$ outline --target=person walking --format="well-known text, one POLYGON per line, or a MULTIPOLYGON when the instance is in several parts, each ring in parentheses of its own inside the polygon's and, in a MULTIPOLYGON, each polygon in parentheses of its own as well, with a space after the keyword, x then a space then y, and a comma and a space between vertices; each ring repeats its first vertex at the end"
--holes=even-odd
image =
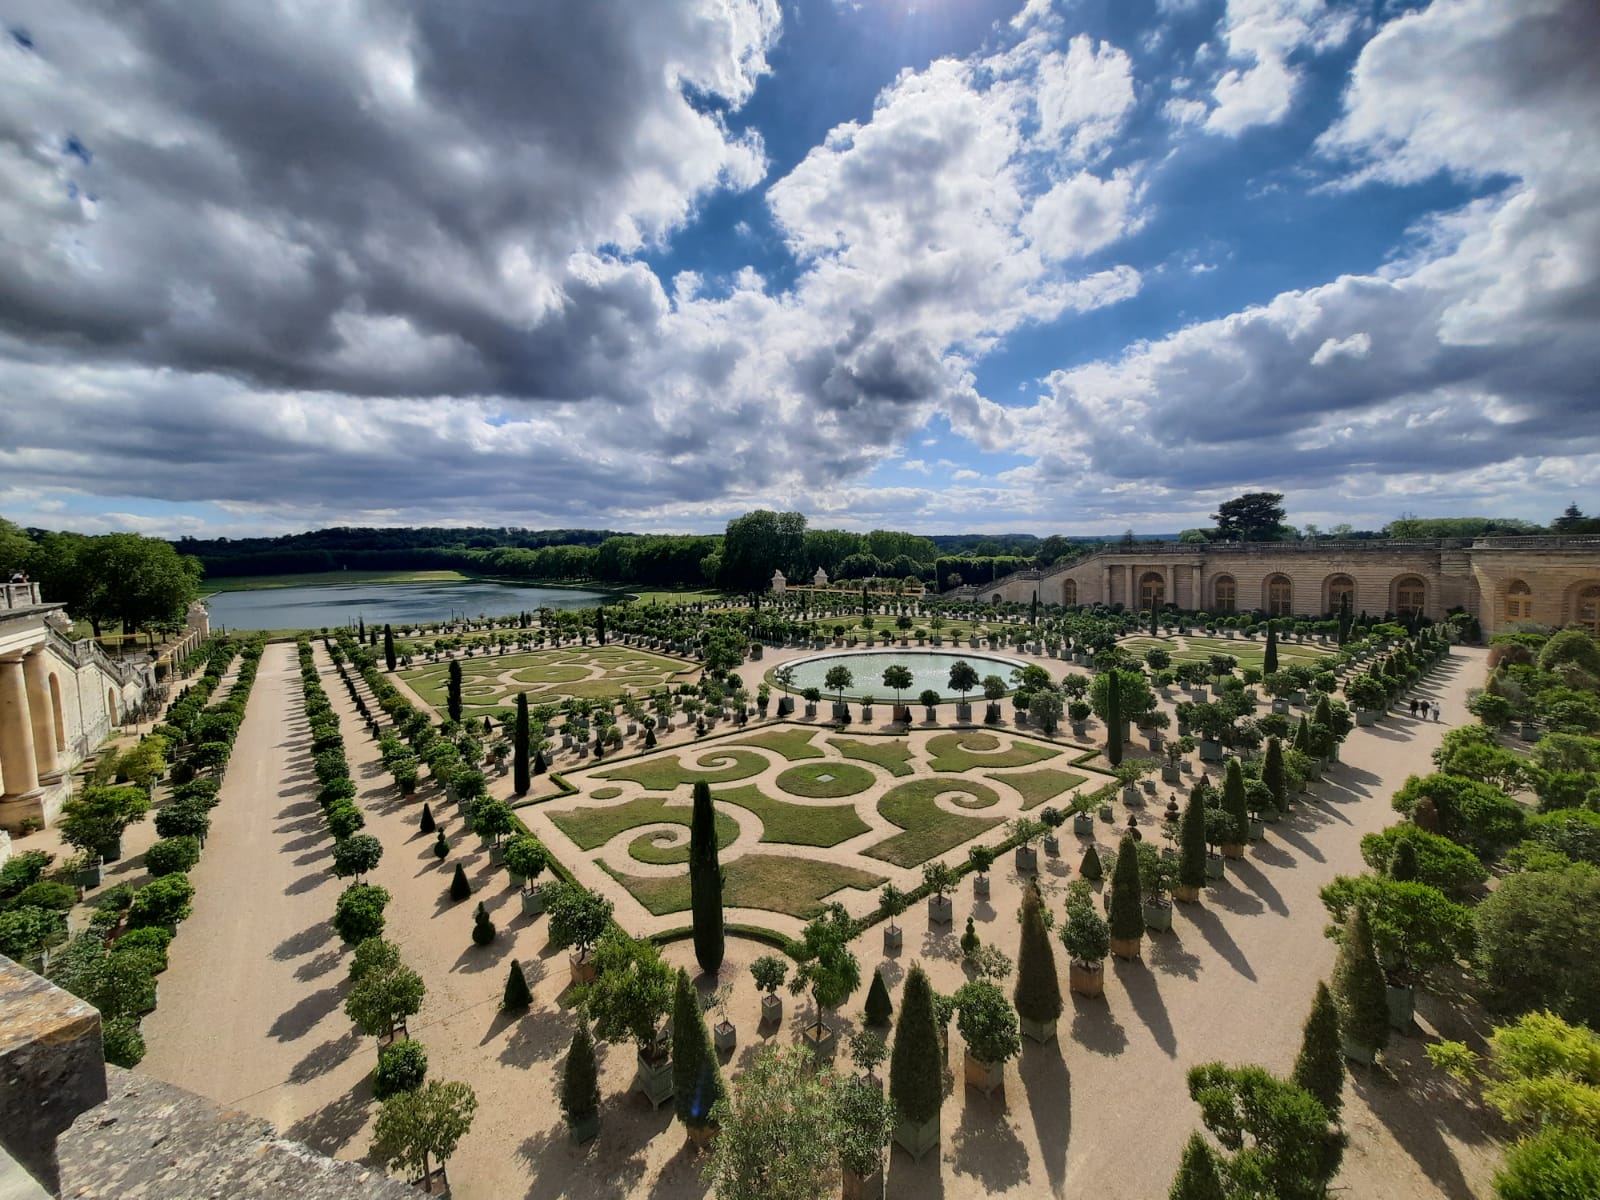
POLYGON ((1439 722, 1441 717, 1441 711, 1439 703, 1435 701, 1432 706, 1432 718, 1434 722, 1439 722))

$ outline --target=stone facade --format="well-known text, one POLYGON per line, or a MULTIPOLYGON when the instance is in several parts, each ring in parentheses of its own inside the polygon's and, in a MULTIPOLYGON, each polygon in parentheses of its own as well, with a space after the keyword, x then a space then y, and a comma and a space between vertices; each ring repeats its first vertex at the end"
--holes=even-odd
POLYGON ((987 586, 958 588, 951 597, 1028 603, 1036 591, 1042 603, 1119 605, 1142 611, 1153 603, 1219 615, 1236 612, 1319 617, 1337 612, 1342 594, 1350 594, 1352 612, 1378 615, 1417 611, 1437 621, 1457 607, 1478 616, 1487 635, 1522 620, 1554 626, 1583 624, 1600 634, 1600 536, 1451 539, 1421 542, 1382 541, 1193 545, 1154 542, 1104 547, 1088 557, 1059 568, 1015 573, 987 586))

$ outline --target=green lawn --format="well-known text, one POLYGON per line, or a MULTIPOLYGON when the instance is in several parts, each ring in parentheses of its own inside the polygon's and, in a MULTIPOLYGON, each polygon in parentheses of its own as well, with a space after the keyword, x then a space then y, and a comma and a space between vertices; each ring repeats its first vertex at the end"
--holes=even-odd
POLYGON ((677 754, 658 755, 598 773, 599 778, 634 782, 650 790, 669 791, 683 784, 704 781, 712 784, 738 781, 758 775, 768 767, 767 759, 757 754, 724 748, 701 753, 694 763, 705 769, 697 770, 685 765, 677 754))
POLYGON ((969 731, 932 737, 927 744, 932 769, 940 772, 961 773, 977 768, 1026 766, 1059 756, 1060 750, 1018 740, 1003 749, 1000 738, 987 732, 969 731))
POLYGON ((706 603, 714 605, 722 605, 729 600, 720 591, 705 589, 666 589, 628 592, 633 602, 642 605, 653 603, 668 606, 697 603, 706 603))
MULTIPOLYGON (((686 803, 669 804, 666 796, 644 796, 623 804, 550 813, 551 822, 584 851, 596 849, 627 829, 656 823, 670 823, 689 827, 693 809, 686 803)), ((716 818, 719 847, 729 845, 737 837, 738 827, 732 817, 719 813, 716 818)), ((687 849, 683 847, 680 858, 664 857, 642 860, 647 861, 687 861, 687 849)))
POLYGON ((866 832, 870 827, 862 820, 853 804, 830 806, 799 805, 769 797, 754 785, 715 791, 712 798, 749 810, 761 821, 763 830, 761 841, 767 843, 830 847, 866 832))
POLYGON ((1048 768, 1036 772, 1020 773, 988 774, 988 778, 1010 785, 1023 797, 1023 809, 1030 810, 1067 792, 1085 782, 1088 777, 1077 773, 1048 768))
MULTIPOLYGON (((1207 661, 1213 654, 1226 654, 1237 658, 1240 668, 1249 667, 1261 669, 1264 661, 1265 635, 1256 639, 1187 637, 1187 648, 1180 648, 1174 640, 1147 637, 1126 637, 1120 640, 1120 646, 1142 658, 1149 651, 1158 647, 1171 653, 1173 664, 1207 661)), ((1330 653, 1331 647, 1318 644, 1301 644, 1280 641, 1278 645, 1281 666, 1296 664, 1310 665, 1317 659, 1330 653)))
MULTIPOLYGON (((527 692, 531 704, 555 703, 565 698, 605 699, 618 696, 625 691, 644 692, 687 678, 695 672, 681 662, 629 647, 571 646, 501 655, 478 655, 461 659, 463 716, 493 715, 514 705, 517 692, 527 692)), ((403 669, 399 674, 424 702, 443 714, 447 703, 449 664, 447 660, 403 669)))
POLYGON ((911 775, 914 769, 910 766, 911 750, 908 742, 904 740, 861 741, 843 738, 829 738, 828 744, 839 750, 846 758, 872 763, 897 776, 911 775))
POLYGON ((809 798, 832 798, 856 795, 869 789, 876 782, 873 774, 865 768, 851 764, 825 761, 788 768, 779 775, 776 782, 780 789, 791 794, 809 798))
POLYGON ((733 744, 754 746, 773 751, 791 762, 824 757, 824 752, 811 743, 816 729, 794 728, 768 730, 740 740, 733 744))
MULTIPOLYGON (((820 912, 826 898, 844 887, 873 891, 885 881, 882 876, 817 859, 796 856, 747 855, 724 865, 724 906, 760 909, 786 914, 805 921, 820 912)), ((671 878, 646 878, 627 875, 601 862, 601 868, 631 893, 651 913, 658 916, 688 910, 691 905, 688 873, 671 878)))
POLYGON ((971 817, 947 812, 935 803, 935 798, 942 795, 963 794, 967 797, 956 801, 959 806, 976 809, 991 807, 998 803, 998 795, 984 784, 964 780, 916 779, 896 786, 881 798, 878 805, 880 813, 903 831, 865 850, 865 855, 905 867, 915 867, 983 833, 1001 823, 1001 818, 971 817))

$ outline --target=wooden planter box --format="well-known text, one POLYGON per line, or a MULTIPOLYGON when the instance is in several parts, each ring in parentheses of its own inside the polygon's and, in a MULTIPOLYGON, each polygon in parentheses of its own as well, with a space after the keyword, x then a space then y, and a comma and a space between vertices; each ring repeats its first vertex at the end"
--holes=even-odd
POLYGON ((928 901, 928 917, 930 925, 950 925, 953 921, 953 900, 949 897, 929 896, 928 901))
POLYGON ((1341 1037, 1341 1046, 1344 1056, 1352 1061, 1366 1065, 1374 1065, 1378 1051, 1374 1048, 1358 1045, 1346 1037, 1341 1037))
POLYGON ((1180 902, 1189 903, 1197 902, 1200 898, 1201 888, 1178 885, 1173 888, 1174 898, 1180 902))
POLYGON ((1094 963, 1073 959, 1069 962, 1069 991, 1091 997, 1103 996, 1104 986, 1104 968, 1102 963, 1094 963))
POLYGON ((1094 820, 1088 813, 1075 813, 1073 819, 1073 833, 1078 837, 1093 836, 1094 832, 1094 820))
POLYGON ((1139 958, 1143 937, 1127 938, 1112 937, 1109 942, 1112 955, 1125 960, 1131 960, 1139 958))
POLYGON ((843 1170, 843 1185, 842 1194, 843 1200, 881 1200, 884 1193, 884 1177, 881 1167, 867 1175, 860 1175, 846 1166, 843 1170))
POLYGON ((1239 860, 1244 858, 1245 852, 1245 848, 1244 844, 1238 843, 1223 843, 1220 848, 1223 857, 1227 859, 1239 860))
POLYGON ((573 1144, 582 1145, 592 1140, 597 1136, 600 1129, 601 1119, 598 1110, 588 1116, 577 1120, 568 1122, 568 1135, 573 1144))
POLYGON ((801 1042, 813 1055, 819 1064, 831 1063, 837 1050, 838 1041, 837 1034, 831 1029, 825 1026, 819 1031, 815 1026, 809 1026, 802 1032, 801 1042))
POLYGON ((1390 1027, 1398 1032, 1407 1033, 1411 1031, 1414 1025, 1415 1007, 1415 989, 1410 986, 1387 985, 1386 992, 1390 1027))
POLYGON ((1248 837, 1250 841, 1261 841, 1265 835, 1265 823, 1262 817, 1253 817, 1249 820, 1248 829, 1248 837))
POLYGON ((1224 878, 1225 872, 1225 861, 1220 855, 1208 854, 1206 862, 1206 875, 1209 880, 1220 880, 1224 878))
POLYGON ((1053 833, 1045 835, 1042 839, 1043 849, 1048 857, 1059 857, 1060 849, 1058 836, 1053 833))
POLYGON ((572 984, 577 985, 592 983, 596 977, 597 971, 593 963, 586 959, 580 959, 575 956, 569 956, 570 979, 572 984))
POLYGON ((970 723, 972 719, 972 707, 970 703, 964 703, 958 702, 956 706, 956 719, 958 723, 970 723))
POLYGON ((964 1067, 963 1071, 965 1083, 990 1096, 1004 1084, 1004 1064, 987 1063, 968 1053, 964 1057, 964 1067))

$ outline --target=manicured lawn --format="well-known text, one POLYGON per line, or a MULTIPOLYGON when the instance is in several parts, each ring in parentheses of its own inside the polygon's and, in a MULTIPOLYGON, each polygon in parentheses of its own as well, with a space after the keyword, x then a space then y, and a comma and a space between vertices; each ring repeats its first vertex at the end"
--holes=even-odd
POLYGON ((1001 739, 990 733, 970 731, 939 736, 929 739, 927 746, 933 769, 940 772, 963 772, 977 768, 1025 766, 1059 756, 1059 750, 1016 739, 1003 748, 1001 739))
POLYGON ((1086 781, 1087 776, 1067 771, 1047 768, 1036 772, 1018 773, 991 773, 986 777, 1009 785, 1019 792, 1023 799, 1022 808, 1030 810, 1067 792, 1086 781))
MULTIPOLYGON (((565 698, 613 698, 628 690, 647 691, 691 676, 694 672, 682 663, 630 647, 571 646, 526 652, 479 655, 461 659, 464 715, 494 715, 514 704, 516 693, 527 692, 531 704, 555 703, 565 698)), ((443 714, 447 701, 449 661, 441 661, 404 669, 399 674, 423 701, 443 714)))
POLYGON ((694 761, 701 769, 686 766, 678 755, 662 755, 641 760, 598 773, 600 778, 635 782, 650 790, 669 791, 683 784, 704 781, 708 783, 724 783, 747 779, 759 774, 767 768, 768 761, 759 754, 723 748, 702 753, 694 761))
MULTIPOLYGON (((646 796, 618 805, 577 809, 550 813, 550 820, 582 850, 594 850, 628 829, 655 823, 671 823, 689 827, 693 810, 688 803, 669 803, 666 797, 646 796)), ((719 846, 727 846, 737 837, 738 826, 732 818, 720 813, 716 817, 719 846)), ((658 858, 645 861, 687 861, 686 847, 681 858, 658 858)))
MULTIPOLYGON (((1265 634, 1253 640, 1241 638, 1231 639, 1188 636, 1186 648, 1181 648, 1175 640, 1144 637, 1127 637, 1120 640, 1120 646, 1142 658, 1149 650, 1160 648, 1171 653, 1173 664, 1207 661, 1212 654, 1226 654, 1237 658, 1240 667, 1262 668, 1265 650, 1265 634)), ((1325 645, 1309 643, 1302 644, 1280 641, 1278 645, 1280 665, 1302 664, 1310 665, 1318 658, 1331 653, 1333 648, 1325 645)))
MULTIPOLYGON (((785 914, 807 921, 821 910, 825 898, 846 887, 872 891, 885 882, 883 876, 805 856, 747 855, 724 865, 724 906, 761 909, 785 914)), ((623 886, 651 913, 658 916, 690 909, 688 873, 671 878, 645 878, 627 875, 602 862, 598 865, 623 886)))
POLYGON ((962 807, 977 809, 990 807, 998 803, 998 795, 984 784, 963 780, 917 779, 895 786, 879 800, 880 814, 904 831, 862 851, 865 855, 906 867, 915 867, 979 835, 1001 823, 1001 818, 971 817, 947 812, 935 803, 936 796, 949 795, 962 807))
POLYGON ((839 750, 846 758, 872 763, 897 776, 911 775, 914 769, 910 766, 911 752, 908 742, 904 740, 882 740, 864 741, 842 738, 829 738, 828 744, 839 750))
POLYGON ((766 730, 753 736, 741 739, 733 744, 754 746, 770 750, 792 762, 824 757, 824 751, 811 743, 816 730, 799 728, 766 730))
POLYGON ((865 768, 846 763, 824 762, 791 767, 777 777, 777 787, 791 794, 809 798, 831 798, 855 795, 865 791, 875 783, 875 776, 865 768))
POLYGON ((746 786, 712 792, 714 800, 734 804, 751 812, 759 818, 763 828, 761 842, 824 847, 831 847, 868 831, 870 827, 862 820, 853 804, 834 806, 799 805, 769 797, 756 786, 746 786))

